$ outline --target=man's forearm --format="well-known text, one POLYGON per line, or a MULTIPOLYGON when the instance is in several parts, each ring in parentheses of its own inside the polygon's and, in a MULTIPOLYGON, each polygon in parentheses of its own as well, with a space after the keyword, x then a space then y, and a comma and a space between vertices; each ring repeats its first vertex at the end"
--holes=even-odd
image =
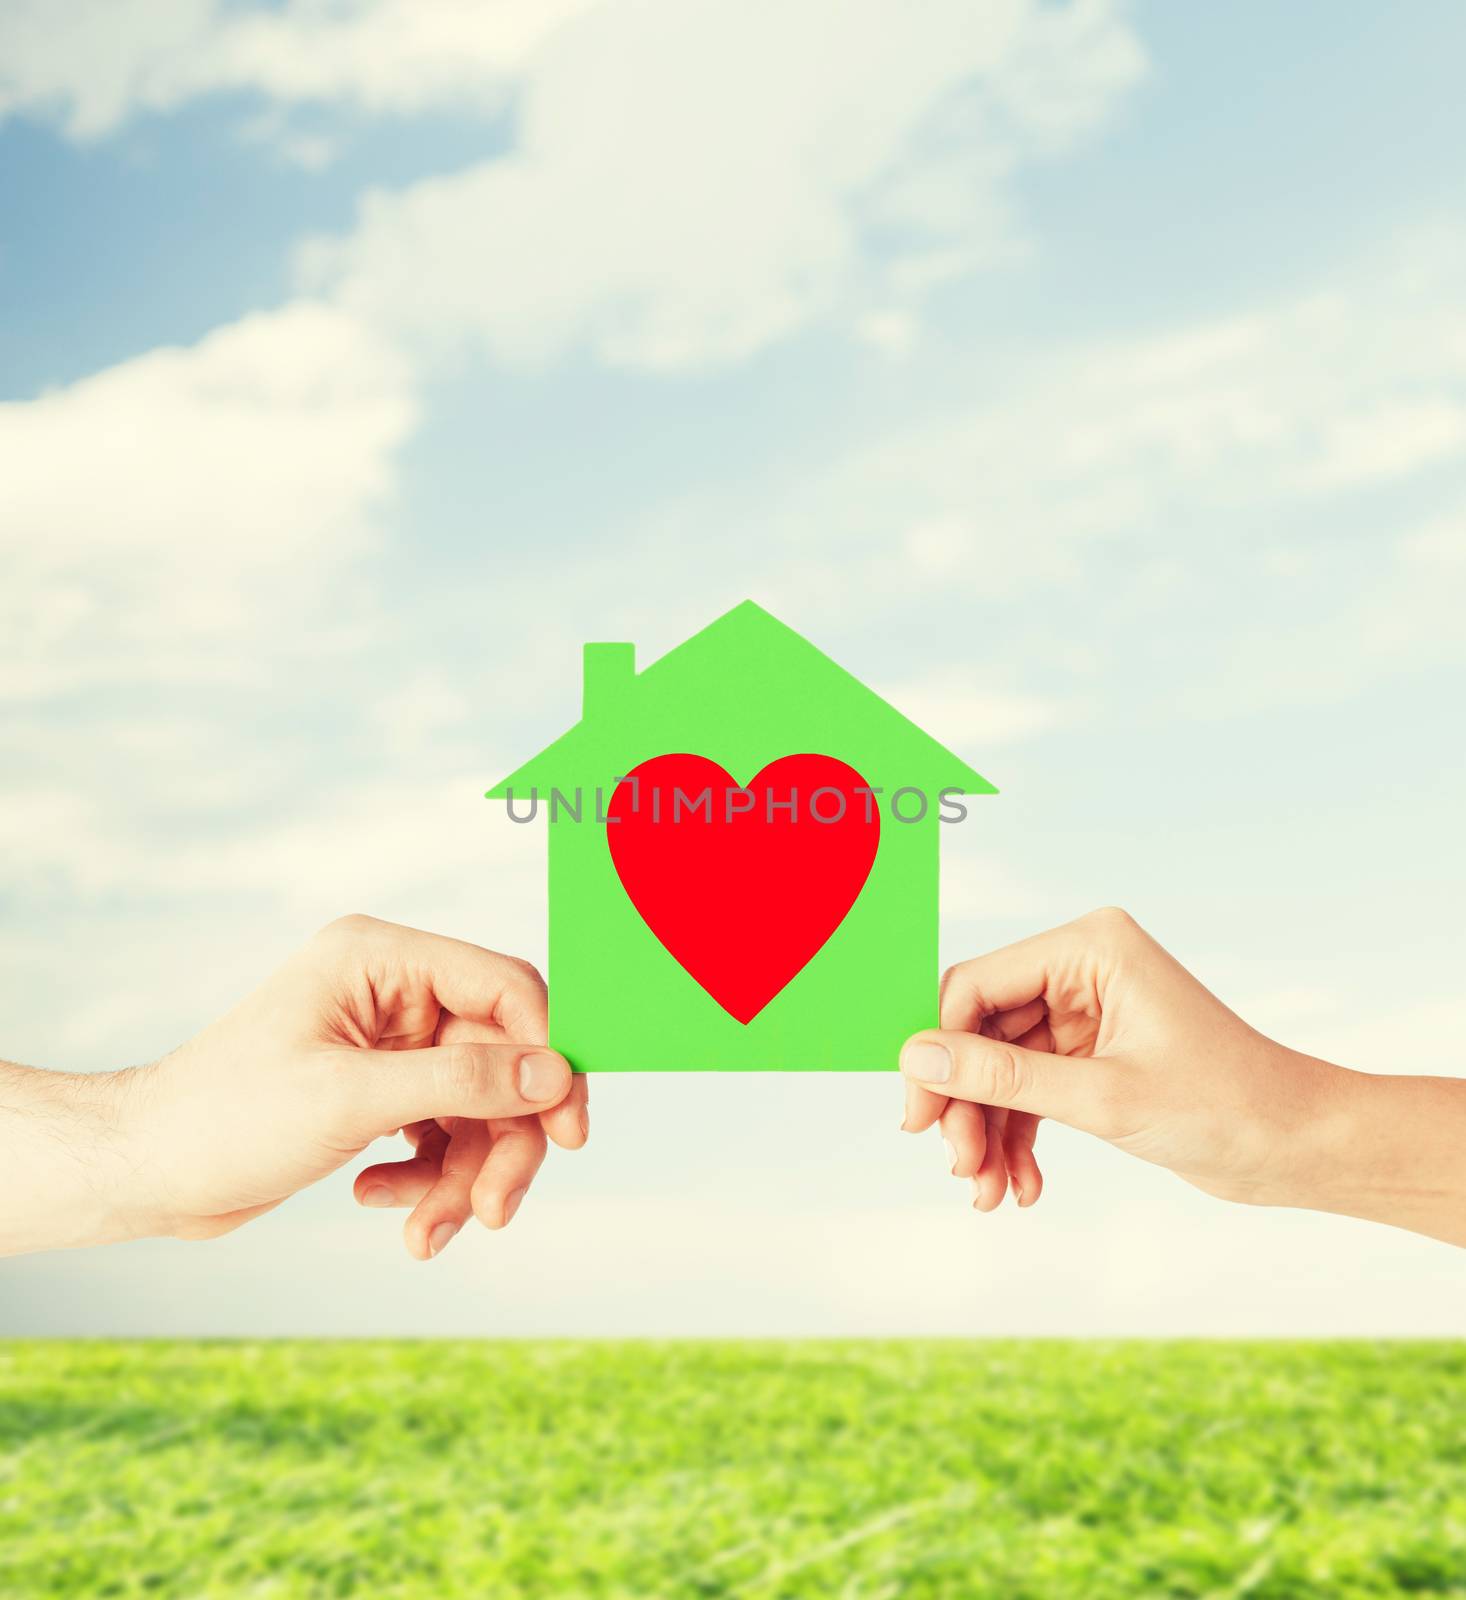
POLYGON ((134 1187, 119 1110, 127 1094, 129 1073, 67 1074, 0 1063, 0 1256, 115 1241, 136 1235, 127 1198, 134 1187))

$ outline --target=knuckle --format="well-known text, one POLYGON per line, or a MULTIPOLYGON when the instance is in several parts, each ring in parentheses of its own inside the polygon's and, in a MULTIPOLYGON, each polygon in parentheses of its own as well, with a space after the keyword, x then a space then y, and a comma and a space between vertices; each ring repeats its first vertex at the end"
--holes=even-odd
POLYGON ((533 963, 525 959, 517 957, 511 957, 511 962, 516 974, 534 987, 542 991, 546 989, 546 981, 538 967, 533 963))
POLYGON ((334 943, 349 943, 359 939, 381 926, 376 919, 364 913, 350 913, 331 920, 318 931, 318 939, 334 943))
POLYGON ((944 990, 949 986, 970 986, 975 982, 978 966, 978 958, 968 958, 948 966, 942 974, 941 983, 944 990))
POLYGON ((1082 920, 1089 926, 1102 933, 1114 938, 1125 937, 1137 929, 1138 925, 1130 914, 1118 906, 1109 905, 1097 909, 1087 914, 1082 920))
POLYGON ((463 1042, 447 1047, 438 1070, 438 1085, 446 1106, 466 1106, 481 1101, 492 1087, 493 1069, 484 1052, 475 1044, 463 1042))
POLYGON ((943 973, 938 988, 938 1007, 943 1026, 962 1026, 971 1019, 970 1013, 975 991, 971 960, 950 965, 943 973))
POLYGON ((1001 1043, 995 1043, 983 1054, 983 1074, 987 1092, 993 1104, 1010 1105, 1023 1096, 1027 1086, 1028 1074, 1021 1058, 1014 1050, 1001 1043))

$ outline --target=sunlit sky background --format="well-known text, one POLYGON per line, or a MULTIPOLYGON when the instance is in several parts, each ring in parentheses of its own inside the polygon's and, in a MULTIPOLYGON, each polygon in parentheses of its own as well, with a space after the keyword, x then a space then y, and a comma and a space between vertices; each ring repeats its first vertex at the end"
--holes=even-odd
MULTIPOLYGON (((643 664, 746 595, 760 600, 960 751, 1003 790, 943 836, 946 956, 989 948, 1107 901, 1124 904, 1251 1021, 1300 1047, 1381 1070, 1462 1071, 1466 590, 1466 11, 1456 4, 1175 7, 1110 3, 618 0, 234 4, 213 0, 0 1, 0 1056, 85 1070, 155 1058, 236 999, 327 918, 360 909, 543 959, 543 833, 504 824, 481 790, 577 716, 582 640, 635 639, 643 664)), ((1227 1208, 1060 1128, 1039 1138, 1050 1188, 1034 1212, 975 1216, 932 1135, 898 1134, 900 1085, 876 1077, 597 1077, 591 1148, 552 1159, 509 1233, 470 1232, 429 1266, 406 1259, 393 1214, 356 1210, 347 1173, 219 1244, 154 1243, 0 1263, 0 1332, 777 1333, 1466 1332, 1466 1252, 1338 1219, 1227 1208)))

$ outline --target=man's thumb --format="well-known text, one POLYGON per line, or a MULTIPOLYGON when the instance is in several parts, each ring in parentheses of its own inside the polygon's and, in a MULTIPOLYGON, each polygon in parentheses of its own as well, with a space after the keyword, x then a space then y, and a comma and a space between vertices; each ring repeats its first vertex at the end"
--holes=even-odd
POLYGON ((432 1117, 461 1116, 479 1119, 504 1118, 547 1110, 565 1097, 572 1085, 571 1069, 563 1057, 544 1046, 470 1042, 462 1042, 414 1050, 348 1050, 340 1053, 340 1072, 355 1120, 380 1128, 395 1128, 432 1117))
POLYGON ((903 1047, 900 1062, 902 1074, 936 1093, 960 1099, 1038 1114, 1087 1131, 1098 1131, 1104 1096, 1114 1065, 1102 1059, 1073 1058, 1034 1050, 958 1030, 928 1030, 913 1036, 903 1047))

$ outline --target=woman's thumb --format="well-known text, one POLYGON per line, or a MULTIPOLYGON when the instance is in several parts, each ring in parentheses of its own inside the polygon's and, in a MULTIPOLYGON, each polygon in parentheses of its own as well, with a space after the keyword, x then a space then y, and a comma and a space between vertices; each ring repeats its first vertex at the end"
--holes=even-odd
POLYGON ((900 1063, 902 1074, 932 1091, 959 1099, 1038 1114, 1087 1131, 1097 1131, 1115 1064, 1101 1058, 1073 1058, 1030 1049, 975 1034, 952 1030, 927 1030, 910 1038, 902 1048, 900 1063))

